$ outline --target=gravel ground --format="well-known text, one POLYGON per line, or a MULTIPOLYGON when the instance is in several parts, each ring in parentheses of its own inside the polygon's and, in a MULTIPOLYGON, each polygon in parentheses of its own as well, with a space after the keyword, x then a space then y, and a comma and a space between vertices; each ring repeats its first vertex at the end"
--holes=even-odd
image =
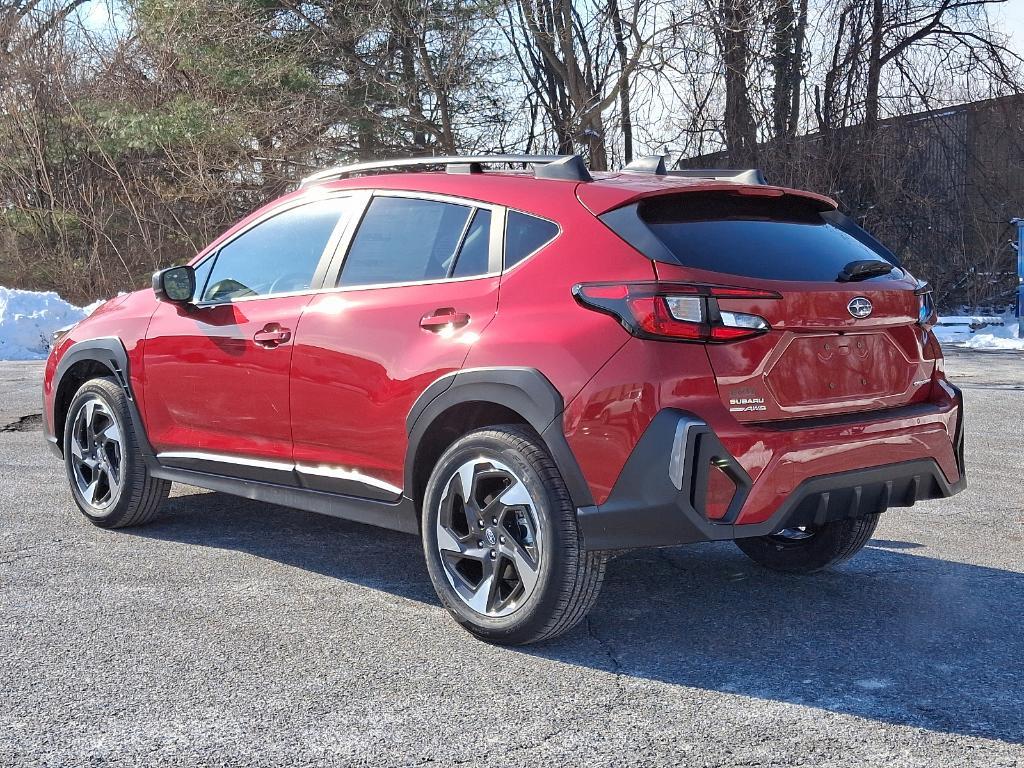
POLYGON ((1022 477, 1024 473, 1024 354, 953 353, 947 367, 966 390, 970 489, 953 500, 889 512, 867 550, 833 573, 793 578, 761 571, 727 543, 633 553, 613 560, 601 599, 587 622, 566 636, 544 646, 515 650, 486 646, 459 630, 439 606, 430 586, 416 538, 180 486, 159 521, 138 531, 109 532, 90 526, 74 507, 58 462, 41 445, 38 415, 41 364, 0 363, 0 427, 0 495, 0 765, 449 765, 718 765, 1024 766, 1024 589, 1022 477))

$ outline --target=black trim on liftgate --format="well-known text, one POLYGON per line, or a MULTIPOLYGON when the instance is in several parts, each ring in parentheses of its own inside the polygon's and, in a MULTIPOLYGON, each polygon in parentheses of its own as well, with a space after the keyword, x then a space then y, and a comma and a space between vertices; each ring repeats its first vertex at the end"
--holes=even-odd
POLYGON ((615 550, 722 540, 767 535, 784 529, 883 512, 890 507, 911 506, 917 501, 951 496, 965 488, 962 393, 954 387, 959 416, 953 446, 961 479, 951 485, 934 459, 916 460, 810 478, 797 487, 767 522, 738 526, 733 524, 750 490, 750 479, 705 423, 692 414, 669 408, 658 413, 638 442, 604 505, 580 508, 579 523, 587 550, 615 550), (723 520, 710 522, 700 510, 712 461, 736 483, 737 491, 723 520))

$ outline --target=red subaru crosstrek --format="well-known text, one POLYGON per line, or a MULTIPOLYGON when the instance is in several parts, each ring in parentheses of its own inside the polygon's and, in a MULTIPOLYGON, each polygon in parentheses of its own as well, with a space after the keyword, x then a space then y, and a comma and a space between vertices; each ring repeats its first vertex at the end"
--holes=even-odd
POLYGON ((821 195, 766 185, 757 171, 666 171, 660 158, 646 158, 619 172, 592 175, 575 155, 395 160, 327 170, 230 229, 188 264, 156 273, 152 288, 112 299, 57 340, 47 363, 44 388, 46 437, 64 461, 74 500, 91 522, 112 529, 152 520, 173 481, 419 534, 436 593, 459 623, 491 642, 523 643, 551 638, 576 624, 596 600, 610 553, 635 548, 729 539, 767 568, 807 573, 840 562, 863 547, 886 508, 952 495, 964 487, 962 395, 945 379, 928 287, 910 275, 892 254, 821 195), (531 171, 484 170, 517 163, 531 171), (378 174, 398 168, 443 171, 378 174))

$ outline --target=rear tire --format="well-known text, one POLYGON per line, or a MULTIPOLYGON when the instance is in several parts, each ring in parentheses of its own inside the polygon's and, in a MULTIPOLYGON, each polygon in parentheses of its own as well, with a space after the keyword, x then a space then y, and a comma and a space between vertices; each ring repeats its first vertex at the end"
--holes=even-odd
POLYGON ((73 496, 81 512, 95 525, 105 528, 119 528, 146 524, 155 517, 162 502, 169 494, 171 482, 151 477, 138 443, 124 390, 113 379, 97 378, 86 382, 77 392, 68 410, 64 428, 63 449, 66 471, 73 496))
POLYGON ((423 544, 429 574, 439 598, 457 622, 473 634, 489 642, 516 645, 548 640, 567 631, 583 619, 598 597, 605 571, 606 553, 585 551, 577 525, 576 511, 563 480, 539 436, 529 428, 518 425, 503 425, 468 433, 448 448, 435 465, 424 495, 422 517, 423 544))
POLYGON ((794 573, 810 573, 831 567, 849 559, 861 550, 874 533, 879 517, 878 513, 862 517, 837 521, 815 526, 784 530, 768 536, 736 539, 736 545, 749 557, 760 565, 773 570, 794 573))

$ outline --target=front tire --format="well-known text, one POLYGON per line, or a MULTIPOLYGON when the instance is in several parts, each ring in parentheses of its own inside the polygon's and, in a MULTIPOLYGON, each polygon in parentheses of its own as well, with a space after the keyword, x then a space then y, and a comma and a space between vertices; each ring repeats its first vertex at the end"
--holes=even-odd
POLYGON ((605 572, 606 554, 585 551, 577 526, 576 511, 563 480, 539 436, 528 428, 517 425, 502 425, 469 433, 450 446, 437 462, 427 485, 422 507, 423 544, 430 578, 444 606, 465 629, 488 642, 513 645, 542 641, 566 632, 583 618, 597 599, 605 572))
POLYGON ((150 522, 156 515, 162 502, 169 494, 170 482, 150 476, 139 446, 124 390, 110 378, 97 378, 86 382, 77 392, 68 410, 64 428, 63 445, 66 472, 74 499, 82 513, 95 525, 105 528, 119 528, 140 525, 150 522))
POLYGON ((736 545, 749 557, 760 565, 773 570, 794 573, 809 573, 822 570, 848 560, 861 550, 874 533, 879 517, 878 513, 857 518, 841 520, 814 526, 786 529, 767 536, 736 539, 736 545))

